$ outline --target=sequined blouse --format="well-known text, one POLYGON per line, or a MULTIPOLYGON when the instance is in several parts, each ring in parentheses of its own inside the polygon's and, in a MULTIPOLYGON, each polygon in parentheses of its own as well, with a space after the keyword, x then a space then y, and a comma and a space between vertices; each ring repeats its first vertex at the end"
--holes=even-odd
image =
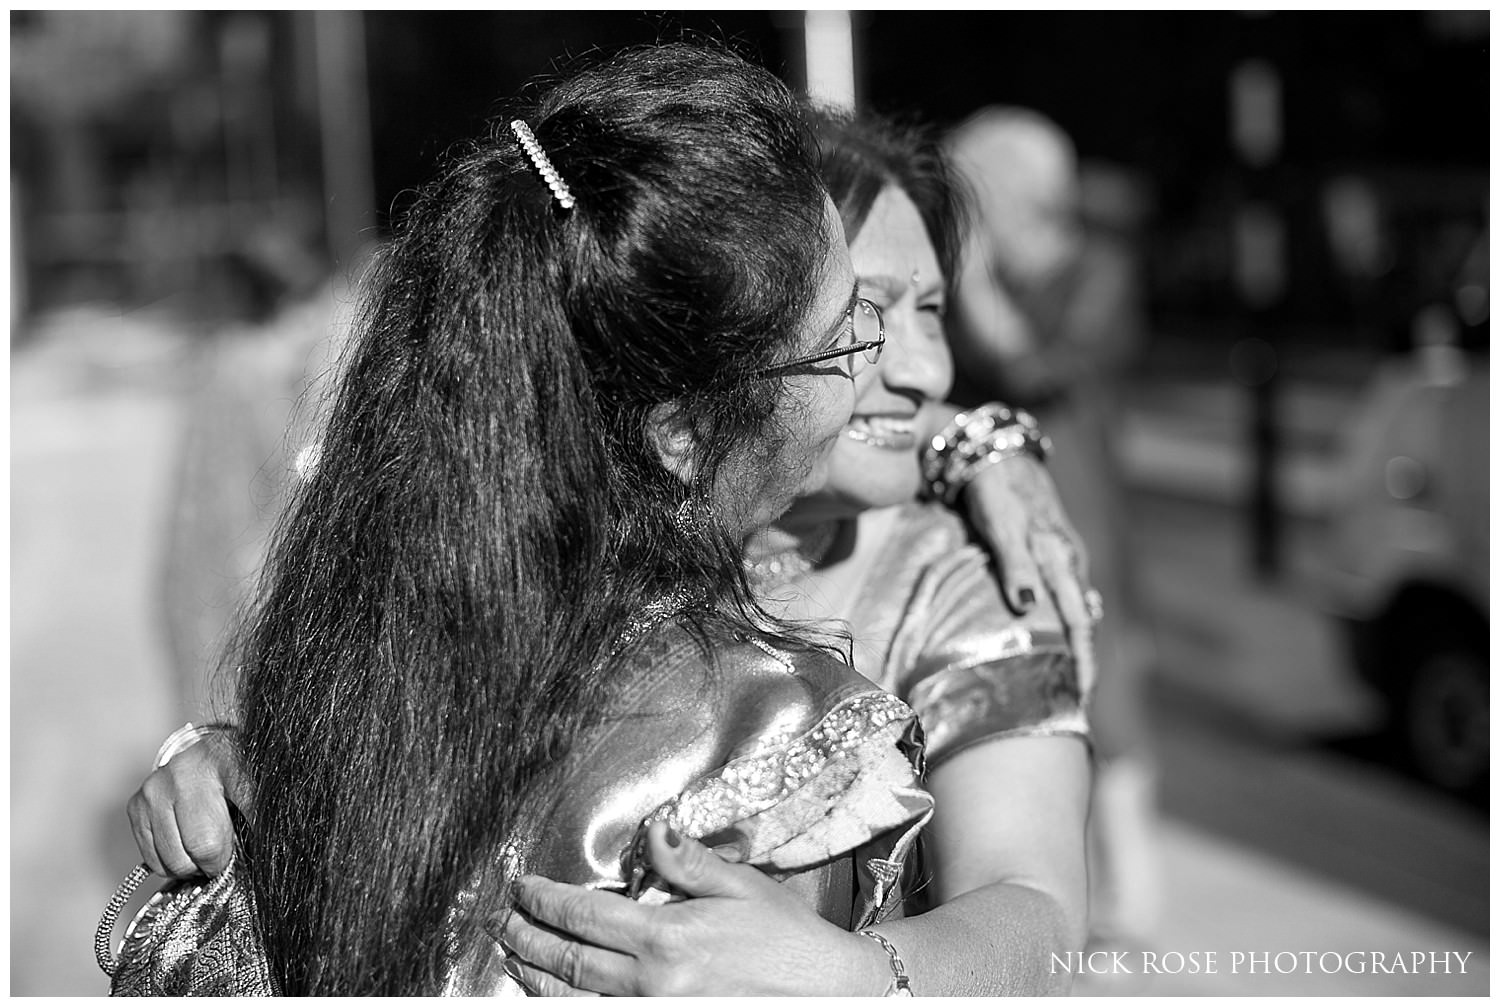
MULTIPOLYGON (((603 724, 573 750, 554 804, 524 837, 500 853, 503 877, 527 872, 624 894, 646 873, 634 850, 645 825, 662 818, 684 834, 698 838, 729 860, 753 864, 795 889, 826 919, 852 930, 899 911, 902 867, 932 809, 932 797, 921 787, 921 728, 908 705, 823 652, 781 650, 760 640, 715 641, 711 661, 700 644, 679 626, 668 624, 639 646, 619 674, 625 683, 603 724)), ((519 990, 503 971, 503 951, 487 939, 456 942, 445 992, 452 995, 515 994, 519 990)), ((450 918, 450 937, 486 902, 477 880, 464 891, 450 918)), ((666 894, 648 888, 642 898, 660 901, 666 894)))
POLYGON ((860 669, 915 708, 925 729, 927 764, 933 768, 959 751, 991 738, 1030 735, 1072 735, 1087 739, 1088 726, 1080 696, 1075 663, 1060 622, 1049 608, 1020 619, 1008 611, 987 551, 972 540, 963 520, 935 502, 901 505, 848 613, 860 669))

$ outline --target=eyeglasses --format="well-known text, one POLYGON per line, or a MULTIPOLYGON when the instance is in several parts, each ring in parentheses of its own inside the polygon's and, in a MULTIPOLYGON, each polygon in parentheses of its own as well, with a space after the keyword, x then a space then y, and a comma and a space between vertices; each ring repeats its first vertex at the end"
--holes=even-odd
POLYGON ((773 376, 803 366, 843 356, 851 357, 850 375, 857 375, 868 365, 879 361, 885 342, 884 322, 879 308, 866 298, 857 298, 845 315, 846 320, 836 345, 819 352, 765 368, 757 372, 757 376, 773 376))

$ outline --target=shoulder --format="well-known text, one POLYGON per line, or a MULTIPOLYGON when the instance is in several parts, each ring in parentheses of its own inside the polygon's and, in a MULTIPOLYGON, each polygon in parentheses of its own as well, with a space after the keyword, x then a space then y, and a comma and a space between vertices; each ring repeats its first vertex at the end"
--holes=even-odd
POLYGON ((915 502, 892 509, 867 526, 861 525, 879 538, 879 552, 871 566, 851 617, 855 638, 863 643, 875 642, 884 648, 878 667, 869 670, 886 688, 902 693, 901 680, 919 660, 933 655, 934 650, 991 640, 993 634, 1017 621, 1005 603, 989 553, 974 541, 966 523, 944 505, 928 502, 915 502))
MULTIPOLYGON (((921 782, 921 735, 915 714, 904 702, 873 685, 836 657, 818 650, 717 631, 699 635, 678 624, 659 628, 612 669, 622 683, 607 720, 573 751, 549 807, 500 854, 506 869, 658 901, 665 893, 647 889, 649 865, 639 858, 638 840, 645 826, 658 819, 707 844, 726 860, 749 863, 779 878, 826 869, 831 861, 864 850, 891 851, 886 861, 867 858, 872 872, 884 865, 888 874, 868 893, 845 893, 884 907, 904 858, 934 804, 921 782)), ((487 954, 456 965, 449 988, 468 993, 502 986, 497 955, 487 954)), ((839 885, 818 879, 819 891, 837 894, 839 885)))
POLYGON ((951 508, 935 501, 923 500, 909 502, 894 508, 895 516, 891 528, 890 541, 905 546, 916 546, 926 551, 940 552, 969 546, 978 557, 979 549, 966 522, 951 508))
POLYGON ((1004 735, 1087 734, 1074 657, 1059 616, 1046 598, 1023 616, 1009 610, 988 553, 973 541, 964 521, 942 505, 921 503, 904 506, 890 529, 882 562, 862 598, 856 637, 868 633, 885 641, 878 674, 883 684, 906 699, 920 714, 926 731, 928 757, 934 764, 979 741, 1004 735))
MULTIPOLYGON (((1046 598, 1023 618, 1011 610, 1004 597, 990 552, 976 541, 966 522, 944 505, 922 501, 897 508, 891 521, 883 527, 880 557, 872 567, 860 600, 860 622, 876 617, 887 624, 881 628, 906 649, 886 661, 904 669, 920 659, 961 645, 979 658, 989 654, 1009 653, 1015 646, 1013 641, 1023 622, 1034 632, 1062 628, 1062 621, 1046 598)), ((890 688, 892 667, 886 667, 880 680, 890 688)), ((866 625, 856 625, 857 639, 866 625)))
POLYGON ((978 543, 966 522, 947 506, 931 501, 915 501, 866 514, 860 518, 859 535, 870 535, 875 541, 875 555, 863 579, 859 607, 906 608, 922 596, 931 604, 931 596, 951 584, 961 585, 963 591, 988 586, 994 588, 985 601, 1003 605, 989 552, 978 543))
MULTIPOLYGON (((904 702, 878 688, 830 653, 714 631, 705 636, 673 624, 657 631, 614 670, 624 679, 608 717, 573 753, 532 868, 550 876, 606 887, 622 886, 635 833, 644 822, 663 817, 687 834, 719 846, 734 859, 785 867, 782 846, 829 809, 791 801, 814 778, 826 785, 836 765, 841 773, 869 760, 886 762, 906 786, 916 787, 921 740, 915 714, 904 702)), ((864 822, 869 830, 893 828, 893 817, 921 816, 925 792, 908 807, 888 808, 864 822)))
POLYGON ((612 710, 612 725, 604 728, 603 736, 615 734, 627 724, 668 731, 682 743, 702 746, 705 757, 725 756, 781 735, 806 729, 833 708, 855 696, 880 690, 843 661, 823 650, 710 627, 697 631, 680 624, 669 624, 656 631, 624 660, 616 672, 623 681, 612 710))

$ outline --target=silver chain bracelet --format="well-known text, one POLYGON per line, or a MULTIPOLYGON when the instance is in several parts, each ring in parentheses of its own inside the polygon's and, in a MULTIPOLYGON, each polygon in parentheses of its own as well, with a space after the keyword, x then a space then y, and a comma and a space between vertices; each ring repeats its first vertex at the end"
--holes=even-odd
POLYGON ((895 946, 884 936, 872 930, 865 929, 856 932, 860 935, 873 940, 879 944, 889 956, 893 980, 883 996, 910 997, 916 996, 912 990, 905 966, 895 946))

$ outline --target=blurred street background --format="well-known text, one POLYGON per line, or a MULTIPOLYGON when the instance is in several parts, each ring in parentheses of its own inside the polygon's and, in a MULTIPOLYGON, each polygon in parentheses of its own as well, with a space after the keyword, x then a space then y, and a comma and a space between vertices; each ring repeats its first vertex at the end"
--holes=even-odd
POLYGON ((1076 148, 1083 213, 1125 240, 1138 272, 1143 331, 1122 371, 1113 435, 1128 523, 1133 656, 1150 766, 1148 926, 1116 944, 1134 970, 1142 951, 1219 954, 1217 972, 1081 976, 1076 993, 1105 995, 1486 995, 1489 990, 1489 13, 1241 13, 676 12, 664 18, 614 12, 11 12, 11 50, 11 677, 10 992, 19 995, 104 995, 108 986, 90 951, 99 911, 136 858, 123 807, 167 733, 210 708, 212 659, 310 421, 301 398, 344 328, 349 274, 444 148, 476 131, 494 105, 563 54, 692 31, 732 38, 799 89, 831 89, 859 106, 955 126, 986 105, 1026 105, 1058 123, 1076 148), (1233 952, 1465 954, 1448 972, 1229 971, 1233 952))

